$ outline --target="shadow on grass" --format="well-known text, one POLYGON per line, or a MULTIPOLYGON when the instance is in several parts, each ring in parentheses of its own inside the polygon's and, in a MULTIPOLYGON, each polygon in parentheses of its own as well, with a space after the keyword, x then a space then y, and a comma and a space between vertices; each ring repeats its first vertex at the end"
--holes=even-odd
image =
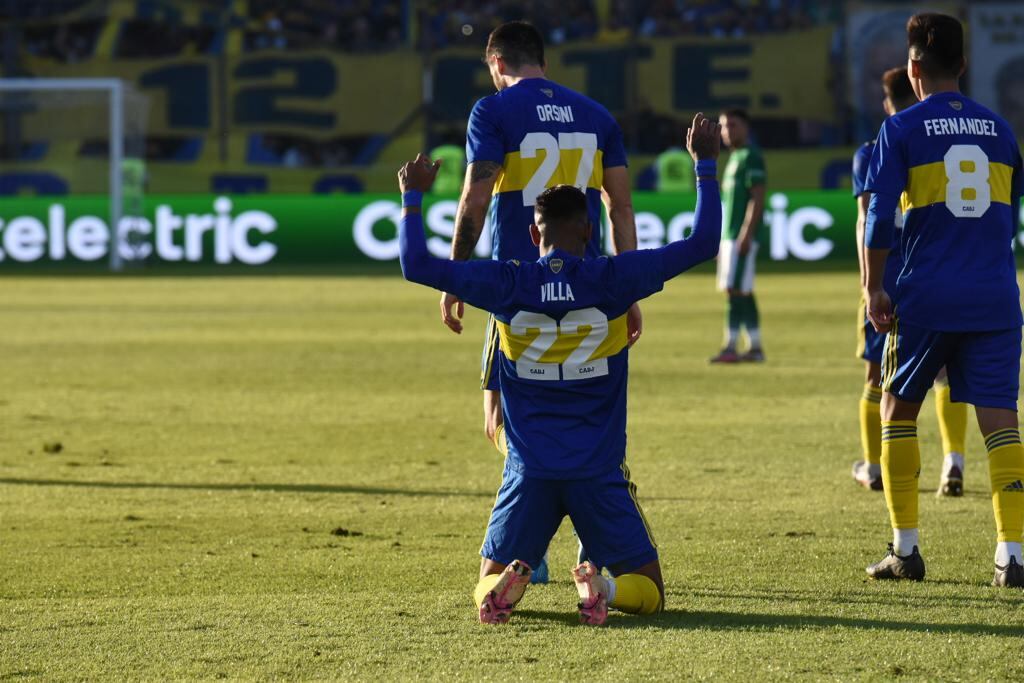
MULTIPOLYGON (((726 600, 800 602, 816 604, 829 603, 839 605, 877 605, 888 608, 904 607, 910 609, 946 608, 953 606, 965 608, 985 608, 993 605, 993 596, 950 595, 946 592, 932 595, 922 595, 915 592, 906 592, 898 594, 883 592, 882 585, 865 579, 865 588, 861 591, 830 595, 815 591, 799 591, 772 589, 749 589, 743 592, 714 589, 696 589, 692 591, 668 589, 671 605, 694 597, 726 600), (878 591, 867 588, 874 585, 878 587, 878 591)), ((975 582, 953 579, 938 579, 930 578, 922 585, 934 585, 953 586, 964 590, 991 589, 986 582, 975 582)), ((1003 597, 1011 600, 1024 595, 1006 592, 1003 597)))
MULTIPOLYGON (((612 614, 606 623, 607 628, 725 631, 793 631, 813 629, 848 629, 970 635, 989 635, 1019 638, 1021 631, 1019 626, 976 623, 942 623, 826 616, 818 615, 787 615, 706 611, 669 610, 660 614, 646 617, 612 614)), ((519 620, 543 620, 566 626, 578 625, 578 616, 571 612, 550 612, 518 609, 512 619, 519 620)))
POLYGON ((205 483, 146 482, 92 481, 73 480, 0 478, 0 485, 10 485, 68 487, 109 489, 146 489, 236 491, 309 493, 381 495, 392 495, 422 497, 468 497, 494 499, 494 492, 441 490, 425 490, 364 486, 313 484, 205 483))
MULTIPOLYGON (((237 483, 187 483, 165 482, 132 482, 13 478, 0 478, 0 485, 49 486, 60 486, 84 488, 115 489, 156 489, 179 490, 242 491, 267 492, 308 493, 382 495, 392 495, 416 497, 464 497, 494 499, 495 492, 408 489, 365 486, 313 484, 237 483)), ((694 500, 681 497, 645 496, 642 501, 679 501, 694 500)))
MULTIPOLYGON (((990 499, 990 493, 987 489, 983 490, 973 489, 965 490, 960 497, 986 499, 990 499)), ((919 494, 924 495, 929 495, 940 500, 948 497, 936 495, 936 487, 921 486, 919 489, 919 494)))

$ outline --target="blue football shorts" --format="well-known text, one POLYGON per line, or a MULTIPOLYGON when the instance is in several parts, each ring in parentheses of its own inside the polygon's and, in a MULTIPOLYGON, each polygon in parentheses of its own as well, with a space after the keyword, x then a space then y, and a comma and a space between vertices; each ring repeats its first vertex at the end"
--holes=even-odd
POLYGON ((481 556, 506 565, 518 559, 533 567, 538 566, 564 517, 569 516, 590 560, 600 567, 606 567, 615 575, 628 573, 658 559, 656 545, 636 496, 636 486, 630 481, 628 468, 624 462, 620 467, 595 478, 575 480, 556 480, 527 477, 506 463, 502 485, 497 496, 481 551, 481 556))
POLYGON ((488 316, 485 340, 481 362, 481 390, 499 391, 500 387, 499 357, 500 351, 498 327, 497 322, 493 315, 488 316))
POLYGON ((951 400, 986 407, 1017 410, 1022 332, 1020 327, 990 331, 943 332, 924 329, 902 322, 896 317, 887 338, 882 365, 883 374, 882 389, 905 401, 918 403, 923 401, 937 374, 944 365, 947 369, 951 400))

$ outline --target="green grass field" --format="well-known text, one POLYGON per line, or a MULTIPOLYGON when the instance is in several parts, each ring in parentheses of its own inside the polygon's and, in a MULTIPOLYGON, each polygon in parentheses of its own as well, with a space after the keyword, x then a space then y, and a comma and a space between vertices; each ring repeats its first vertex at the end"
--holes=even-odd
POLYGON ((500 479, 501 461, 482 436, 478 365, 484 315, 468 312, 468 332, 457 338, 439 325, 436 294, 393 278, 68 279, 4 278, 0 291, 0 679, 298 679, 645 680, 655 679, 1022 680, 1023 593, 990 589, 994 535, 982 444, 971 418, 965 498, 936 500, 941 455, 931 403, 922 414, 922 541, 929 579, 913 586, 869 583, 862 567, 880 557, 890 536, 883 498, 855 487, 847 472, 859 452, 856 405, 862 382, 862 364, 853 358, 855 275, 769 274, 760 284, 767 365, 710 368, 706 361, 720 341, 722 303, 707 273, 682 277, 644 304, 646 331, 631 360, 629 462, 661 548, 669 610, 653 619, 614 615, 602 630, 578 626, 569 570, 576 547, 566 522, 552 544, 553 581, 530 589, 510 625, 479 626, 471 600, 484 526, 500 479))

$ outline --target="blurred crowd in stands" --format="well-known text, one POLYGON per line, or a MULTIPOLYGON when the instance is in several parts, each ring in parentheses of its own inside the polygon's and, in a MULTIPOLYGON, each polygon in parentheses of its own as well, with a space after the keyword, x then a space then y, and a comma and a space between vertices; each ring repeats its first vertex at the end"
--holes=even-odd
MULTIPOLYGON (((248 0, 242 4, 227 0, 138 0, 135 16, 121 21, 114 48, 115 56, 126 58, 164 57, 179 54, 186 50, 199 54, 222 51, 227 43, 223 38, 227 30, 242 29, 244 50, 323 48, 358 53, 389 51, 404 46, 432 49, 454 46, 482 47, 490 30, 504 21, 527 18, 537 25, 552 45, 579 40, 622 42, 635 38, 683 36, 739 36, 789 31, 831 20, 840 3, 814 0, 409 0, 248 0)), ((90 57, 105 23, 105 12, 114 0, 0 0, 0 23, 12 19, 21 23, 24 50, 29 54, 71 63, 90 57)))
MULTIPOLYGON (((735 37, 786 32, 841 21, 842 3, 826 0, 0 0, 0 38, 17 34, 18 50, 3 49, 6 61, 14 53, 67 63, 87 61, 101 49, 109 59, 154 59, 185 55, 201 55, 322 49, 358 54, 371 54, 401 49, 438 50, 450 47, 483 48, 490 30, 506 20, 526 19, 537 25, 551 46, 585 40, 617 45, 635 39, 694 36, 735 37), (4 31, 5 23, 16 31, 4 31)), ((307 140, 291 136, 266 134, 254 145, 262 162, 292 167, 318 166, 331 167, 357 163, 365 140, 307 140)), ((642 151, 662 149, 678 131, 678 121, 641 108, 620 115, 629 147, 642 151)), ((822 136, 787 130, 780 135, 785 144, 805 144, 822 136)), ((159 156, 175 156, 172 149, 159 156)))

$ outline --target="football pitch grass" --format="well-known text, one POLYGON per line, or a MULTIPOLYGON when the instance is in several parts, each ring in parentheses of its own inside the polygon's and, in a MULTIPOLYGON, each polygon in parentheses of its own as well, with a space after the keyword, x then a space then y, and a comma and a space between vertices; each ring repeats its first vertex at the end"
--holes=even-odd
POLYGON ((854 486, 848 470, 860 451, 856 420, 863 365, 853 358, 856 274, 767 274, 758 284, 768 362, 764 366, 708 367, 720 341, 723 303, 707 273, 680 277, 643 305, 646 332, 631 356, 629 463, 660 547, 667 588, 667 612, 648 619, 613 613, 603 629, 578 626, 570 571, 576 547, 567 521, 551 545, 552 583, 530 588, 508 626, 482 627, 471 602, 484 526, 501 477, 501 459, 483 439, 477 368, 485 315, 469 309, 466 333, 458 338, 439 325, 436 294, 393 277, 251 278, 0 278, 0 679, 290 679, 649 680, 654 679, 1023 680, 1024 592, 991 589, 994 534, 983 445, 971 417, 964 498, 936 500, 941 457, 931 396, 922 414, 921 538, 929 577, 921 584, 872 583, 862 569, 882 556, 890 536, 883 497, 854 486))

